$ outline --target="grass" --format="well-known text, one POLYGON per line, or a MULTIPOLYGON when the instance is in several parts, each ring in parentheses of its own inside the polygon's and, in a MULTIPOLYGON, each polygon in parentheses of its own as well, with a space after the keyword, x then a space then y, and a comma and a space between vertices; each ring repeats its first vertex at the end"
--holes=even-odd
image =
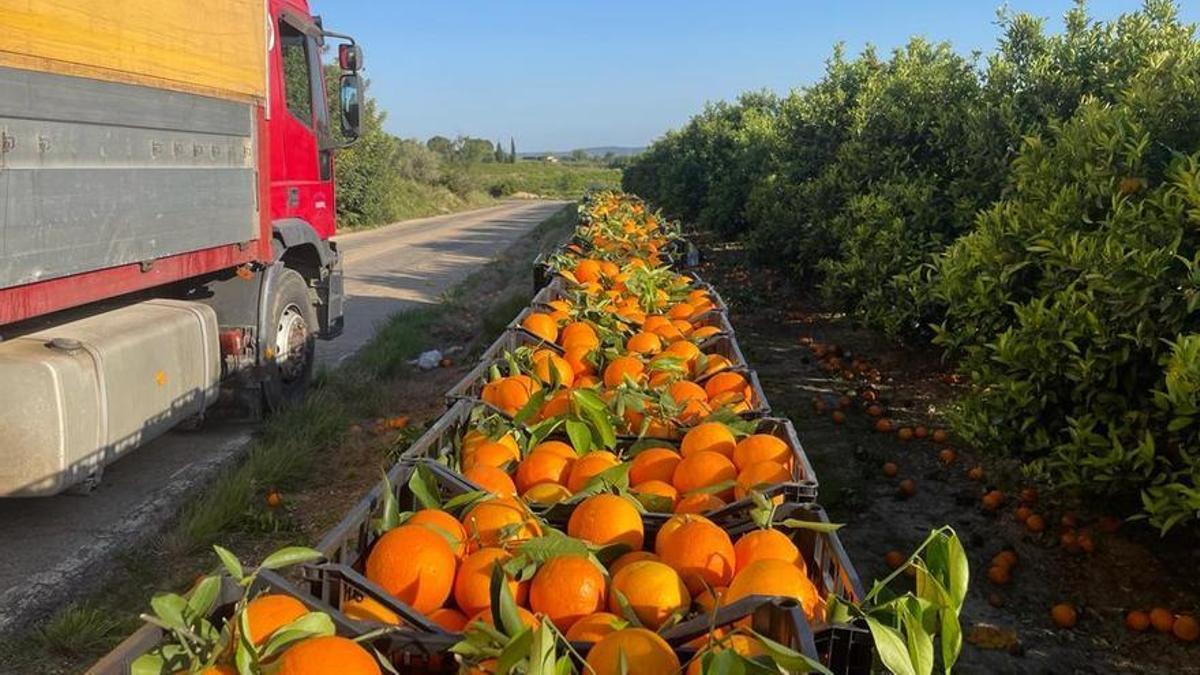
MULTIPOLYGON (((446 336, 481 346, 493 340, 532 296, 529 266, 536 254, 560 242, 574 224, 573 205, 550 218, 445 294, 440 304, 397 313, 384 324, 370 343, 342 370, 320 373, 306 402, 267 420, 243 462, 225 473, 185 507, 172 527, 123 557, 111 580, 98 584, 96 594, 62 610, 21 635, 0 639, 0 673, 78 673, 140 624, 138 618, 155 590, 177 590, 216 565, 208 546, 217 541, 240 552, 268 550, 297 542, 297 529, 284 526, 283 532, 262 521, 262 500, 268 490, 276 487, 298 501, 310 495, 328 518, 349 508, 352 502, 322 504, 321 499, 332 488, 321 468, 336 460, 354 422, 387 414, 394 387, 413 378, 407 362, 446 336)), ((378 460, 385 461, 396 448, 391 445, 379 449, 378 460)), ((420 393, 431 400, 441 396, 441 389, 420 393)))

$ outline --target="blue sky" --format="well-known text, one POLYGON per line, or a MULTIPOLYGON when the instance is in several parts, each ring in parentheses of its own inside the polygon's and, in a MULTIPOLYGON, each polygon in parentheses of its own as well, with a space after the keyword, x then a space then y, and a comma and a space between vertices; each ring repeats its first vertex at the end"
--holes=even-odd
MULTIPOLYGON (((911 34, 951 42, 962 52, 991 50, 998 34, 994 16, 1000 0, 867 1, 863 0, 726 0, 609 0, 462 0, 458 2, 415 0, 310 0, 328 29, 353 34, 364 46, 372 93, 388 112, 388 130, 404 137, 471 135, 492 139, 515 137, 520 151, 557 150, 606 145, 640 146, 683 122, 710 100, 728 99, 747 89, 765 88, 783 92, 818 78, 834 43, 843 40, 852 53, 871 42, 884 51, 903 44, 911 34)), ((1009 0, 1008 8, 1050 17, 1049 27, 1057 31, 1070 0, 1009 0)), ((1141 6, 1140 0, 1094 0, 1088 4, 1094 17, 1109 18, 1141 6)), ((1200 21, 1200 1, 1185 0, 1180 14, 1188 21, 1200 21)))

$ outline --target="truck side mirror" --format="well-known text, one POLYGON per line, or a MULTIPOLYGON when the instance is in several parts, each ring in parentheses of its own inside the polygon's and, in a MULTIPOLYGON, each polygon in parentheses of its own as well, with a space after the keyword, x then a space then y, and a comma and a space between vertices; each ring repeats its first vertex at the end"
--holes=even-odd
POLYGON ((360 75, 352 73, 341 75, 340 83, 341 133, 348 140, 356 140, 361 134, 361 102, 363 98, 363 82, 360 75))
POLYGON ((339 66, 344 71, 353 73, 358 71, 362 68, 363 56, 362 48, 358 45, 354 44, 339 44, 339 66))

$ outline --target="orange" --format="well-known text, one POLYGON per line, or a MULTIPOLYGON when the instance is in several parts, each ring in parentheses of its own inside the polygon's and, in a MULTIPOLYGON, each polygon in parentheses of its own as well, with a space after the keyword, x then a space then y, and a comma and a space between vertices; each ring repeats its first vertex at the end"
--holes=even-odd
POLYGON ((614 388, 625 382, 625 377, 629 377, 635 381, 639 380, 644 376, 645 366, 639 359, 629 356, 623 356, 612 360, 604 370, 603 379, 605 385, 610 388, 614 388))
POLYGON ((1177 617, 1174 623, 1172 631, 1176 638, 1186 642, 1194 642, 1200 638, 1200 625, 1194 616, 1184 614, 1177 617))
POLYGON ((561 631, 567 631, 580 619, 603 609, 606 592, 606 583, 604 575, 596 565, 584 556, 562 555, 551 559, 541 565, 532 580, 529 590, 529 606, 533 611, 549 620, 561 631))
MULTIPOLYGON (((703 451, 682 459, 675 469, 672 482, 678 491, 684 495, 700 489, 712 487, 727 482, 734 482, 737 477, 737 471, 733 463, 726 457, 716 452, 703 451)), ((729 488, 716 492, 718 496, 733 493, 729 488)))
POLYGON ((743 470, 752 465, 765 461, 771 461, 788 466, 792 458, 792 452, 785 441, 773 435, 765 434, 754 434, 739 441, 732 453, 732 460, 739 471, 743 470))
POLYGON ((551 450, 539 450, 535 449, 518 465, 515 475, 517 489, 524 493, 528 491, 534 486, 544 483, 552 483, 565 485, 573 464, 572 460, 551 450))
POLYGON ((648 315, 643 322, 642 326, 645 331, 653 331, 662 326, 671 326, 671 321, 666 316, 654 314, 656 315, 648 315))
POLYGON ((667 390, 673 400, 680 405, 685 405, 690 402, 695 401, 706 402, 708 397, 703 387, 693 382, 686 380, 679 380, 671 385, 667 390))
POLYGON ((630 484, 635 487, 645 482, 653 480, 672 482, 675 469, 681 459, 679 454, 667 448, 650 448, 640 452, 633 458, 629 472, 630 484))
POLYGON ((443 605, 450 593, 457 563, 453 549, 444 536, 423 525, 417 524, 405 524, 384 534, 376 543, 368 555, 365 568, 367 578, 398 599, 422 613, 427 613, 443 605))
POLYGON ((550 505, 555 504, 569 498, 572 493, 565 486, 555 483, 542 483, 532 487, 521 495, 526 502, 542 505, 550 505))
POLYGON ((482 393, 482 400, 508 415, 514 415, 527 404, 530 398, 536 390, 536 383, 530 378, 522 376, 509 376, 489 383, 484 386, 482 393))
POLYGON ((576 321, 563 327, 560 334, 560 344, 565 349, 585 348, 589 351, 600 347, 600 340, 595 330, 590 324, 580 321, 576 321))
POLYGON ((641 549, 644 539, 644 526, 642 518, 636 507, 625 497, 612 494, 599 494, 587 498, 578 505, 568 521, 568 534, 573 537, 585 540, 599 546, 620 543, 627 545, 633 550, 641 549))
POLYGON ((563 357, 577 378, 594 374, 595 367, 589 358, 593 348, 585 346, 577 346, 566 349, 563 357))
POLYGON ((577 457, 577 453, 573 447, 565 442, 553 440, 544 441, 531 449, 531 452, 550 452, 559 456, 573 460, 577 457))
POLYGON ((552 316, 546 313, 534 312, 526 316, 522 323, 522 327, 530 333, 547 342, 556 342, 558 335, 558 330, 556 321, 552 316))
POLYGON ((668 320, 667 322, 658 325, 651 331, 665 341, 672 342, 683 340, 685 336, 674 323, 668 320))
POLYGON ((673 510, 675 505, 678 500, 678 492, 672 485, 664 481, 654 480, 650 480, 633 487, 631 491, 635 494, 643 494, 659 496, 667 499, 670 503, 671 510, 673 510))
POLYGON ((1150 619, 1146 612, 1138 610, 1131 610, 1126 617, 1125 623, 1128 628, 1136 632, 1141 632, 1147 630, 1150 626, 1150 619))
MULTIPOLYGON (((475 428, 468 431, 463 437, 461 445, 462 449, 462 454, 468 454, 484 443, 490 441, 488 433, 478 428, 475 428)), ((509 434, 504 434, 494 440, 508 444, 515 450, 519 449, 516 442, 509 434)))
MULTIPOLYGON (((525 627, 536 628, 540 626, 540 622, 534 614, 524 607, 518 606, 517 611, 520 623, 525 627)), ((468 620, 468 625, 480 621, 490 626, 495 626, 494 618, 490 607, 474 615, 468 620)))
POLYGON ((608 604, 609 610, 618 614, 622 612, 618 593, 624 598, 642 625, 656 630, 668 620, 672 614, 685 612, 691 603, 691 597, 680 575, 669 565, 654 560, 645 560, 632 563, 622 568, 612 579, 612 591, 609 595, 608 604))
MULTIPOLYGON (((570 412, 571 398, 571 391, 567 388, 562 388, 546 399, 538 413, 538 419, 543 420, 558 417, 565 415, 570 412)), ((567 383, 566 387, 573 386, 573 383, 567 383)))
POLYGON ((721 329, 715 326, 702 326, 694 329, 687 335, 690 340, 697 341, 702 341, 708 338, 716 335, 720 333, 721 329))
POLYGON ((1149 614, 1150 622, 1157 632, 1168 633, 1172 632, 1175 620, 1173 613, 1166 609, 1162 608, 1153 608, 1149 614))
POLYGON ((461 632, 465 629, 467 622, 467 618, 463 613, 456 609, 452 608, 440 608, 430 613, 429 619, 448 632, 457 633, 461 632))
POLYGON ((671 517, 660 527, 655 539, 654 551, 661 556, 663 548, 668 540, 681 528, 687 524, 695 522, 704 522, 712 524, 712 522, 703 516, 694 514, 676 514, 671 517))
POLYGON ((277 675, 327 675, 332 672, 341 675, 380 675, 381 670, 374 656, 356 642, 342 636, 322 636, 301 640, 286 649, 278 661, 277 675))
POLYGON ((517 462, 520 458, 519 451, 505 443, 489 441, 478 446, 472 451, 464 455, 462 463, 464 470, 468 470, 477 465, 484 465, 500 468, 511 462, 517 462))
POLYGON ((270 635, 280 628, 294 621, 309 612, 308 608, 298 600, 290 596, 281 594, 263 594, 250 601, 244 609, 248 619, 250 641, 257 646, 264 645, 270 635))
POLYGON ((695 521, 683 525, 667 538, 659 554, 663 561, 678 572, 693 595, 698 594, 706 587, 728 586, 734 576, 736 557, 732 541, 727 533, 708 521, 695 521))
MULTIPOLYGON (((666 347, 662 353, 666 355, 673 356, 681 358, 690 369, 702 355, 698 347, 694 344, 683 339, 678 339, 666 347)), ((677 328, 673 327, 676 333, 682 335, 677 328)))
POLYGON ((694 598, 694 602, 702 611, 710 613, 716 610, 719 604, 723 606, 723 596, 727 589, 726 587, 718 587, 714 588, 707 588, 694 598))
POLYGON ((463 523, 469 535, 480 546, 484 547, 517 542, 540 536, 541 529, 524 504, 512 497, 502 497, 480 502, 472 507, 463 517, 463 523))
POLYGON ((643 628, 627 628, 607 634, 589 650, 586 659, 587 665, 595 675, 663 675, 679 672, 681 665, 678 658, 668 643, 655 633, 643 628))
POLYGON ((706 653, 718 653, 723 651, 730 650, 748 659, 767 654, 767 650, 759 640, 751 636, 736 633, 726 637, 719 642, 706 647, 697 652, 688 666, 685 675, 700 675, 703 671, 703 658, 706 653))
POLYGON ((599 262, 602 276, 610 279, 617 276, 620 272, 619 268, 613 261, 604 260, 599 262))
POLYGON ((661 351, 662 347, 662 342, 660 337, 651 332, 642 331, 635 334, 628 339, 626 343, 626 351, 646 355, 654 355, 661 351))
POLYGON ((621 569, 630 564, 641 561, 648 560, 660 561, 660 559, 654 552, 639 550, 626 552, 620 556, 609 565, 609 572, 610 576, 615 576, 621 569))
POLYGON ((569 474, 566 484, 569 490, 573 493, 578 492, 583 489, 592 478, 604 471, 620 464, 620 460, 613 454, 607 451, 595 451, 587 454, 575 461, 570 468, 569 474))
POLYGON ((680 499, 675 508, 675 514, 699 514, 718 509, 726 505, 724 501, 715 495, 704 493, 695 493, 680 499))
POLYGON ((595 612, 576 621, 566 632, 565 636, 569 642, 596 642, 605 636, 617 630, 624 624, 624 620, 614 614, 607 612, 595 612))
POLYGON ((506 472, 498 468, 482 464, 478 464, 463 473, 465 478, 491 493, 501 497, 511 497, 517 495, 517 489, 513 481, 506 472))
MULTIPOLYGON (((453 591, 455 602, 464 614, 470 616, 491 607, 490 590, 490 582, 493 568, 497 565, 502 565, 511 558, 511 554, 499 548, 490 547, 479 549, 466 557, 457 573, 454 583, 453 591)), ((519 604, 523 602, 526 586, 510 578, 507 583, 510 591, 519 604)))
POLYGON ((343 601, 340 609, 349 618, 362 621, 372 621, 392 625, 398 625, 401 621, 399 615, 372 598, 361 595, 355 594, 343 601))
POLYGON ((543 350, 534 353, 532 357, 534 375, 545 385, 571 386, 576 378, 572 367, 566 359, 548 350, 543 350))
POLYGON ((702 362, 698 364, 700 371, 696 376, 707 376, 727 369, 732 368, 732 362, 727 358, 718 354, 714 354, 705 356, 702 362))
POLYGON ((591 259, 583 259, 577 263, 572 273, 576 280, 582 283, 595 282, 599 280, 602 274, 602 269, 601 265, 598 261, 591 259))
POLYGON ((1072 628, 1077 624, 1078 614, 1074 606, 1066 603, 1060 603, 1053 606, 1051 610, 1051 616, 1055 625, 1060 628, 1072 628))
POLYGON ((781 464, 773 461, 763 461, 747 467, 738 474, 734 491, 735 499, 741 499, 747 496, 751 490, 758 489, 790 481, 792 477, 788 469, 781 464))
POLYGON ((744 534, 734 543, 735 560, 735 569, 739 572, 757 560, 768 559, 782 560, 793 565, 798 565, 801 569, 805 569, 805 563, 798 548, 784 533, 774 529, 759 529, 744 534))
POLYGON ((752 397, 752 391, 745 377, 739 373, 726 371, 718 373, 707 380, 705 384, 705 389, 711 400, 722 394, 734 394, 739 395, 745 400, 749 401, 752 397))
POLYGON ((437 509, 422 509, 411 516, 405 524, 423 525, 432 529, 447 538, 457 558, 461 558, 465 554, 467 538, 465 528, 453 515, 445 511, 437 509))
POLYGON ((690 456, 698 452, 705 451, 715 452, 724 456, 732 458, 737 444, 734 435, 725 424, 718 422, 707 422, 698 425, 687 432, 682 439, 680 451, 684 457, 690 456))
POLYGON ((686 319, 693 315, 696 311, 696 307, 687 302, 680 302, 669 309, 667 315, 668 319, 686 319))
POLYGON ((778 596, 792 598, 799 601, 807 618, 813 622, 823 615, 823 602, 816 587, 800 568, 783 560, 769 559, 761 559, 751 563, 737 573, 730 584, 725 597, 726 604, 732 604, 745 597, 756 595, 778 596))

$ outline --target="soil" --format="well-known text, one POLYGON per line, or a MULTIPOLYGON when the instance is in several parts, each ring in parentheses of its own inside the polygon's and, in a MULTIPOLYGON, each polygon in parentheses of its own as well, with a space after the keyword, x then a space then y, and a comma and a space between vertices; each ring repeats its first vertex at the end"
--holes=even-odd
POLYGON ((904 348, 823 308, 811 289, 797 287, 786 276, 751 265, 737 246, 697 238, 706 258, 697 272, 723 292, 742 350, 759 375, 774 414, 792 418, 819 480, 820 499, 833 521, 847 524, 839 534, 866 587, 891 572, 884 557, 892 549, 909 555, 933 529, 949 523, 958 533, 969 555, 972 581, 961 621, 966 640, 955 671, 967 673, 1097 673, 1120 672, 1200 673, 1200 642, 1186 643, 1153 630, 1135 634, 1123 625, 1127 610, 1164 607, 1181 614, 1200 612, 1200 547, 1193 531, 1165 539, 1137 523, 1124 523, 1098 506, 1030 482, 1012 460, 955 444, 939 446, 928 440, 901 441, 896 433, 878 433, 860 398, 869 387, 878 390, 884 414, 897 427, 942 428, 939 417, 959 392, 937 350, 904 348), (861 358, 878 373, 878 382, 827 373, 804 339, 839 348, 844 365, 861 358), (1075 515, 1077 532, 1089 531, 1096 543, 1094 553, 1069 553, 1060 546, 1063 514, 1075 515), (1022 488, 1037 488, 1039 499, 1028 507, 1045 519, 1045 532, 1033 535, 1014 515, 1022 488), (1013 548, 1019 559, 1008 584, 999 587, 987 579, 989 561, 1004 548, 1013 548), (1073 629, 1056 629, 1050 609, 1059 602, 1075 604, 1080 619, 1073 629), (998 488, 1009 497, 993 514, 981 509, 981 495, 998 488), (842 394, 854 398, 840 426, 830 418, 842 394), (899 495, 898 486, 904 478, 914 480, 917 492, 908 499, 899 495), (937 456, 945 447, 953 447, 958 457, 947 466, 937 456), (977 465, 984 469, 982 481, 970 481, 966 472, 977 465), (897 475, 887 478, 881 468, 889 461, 898 465, 897 475), (971 643, 1009 643, 995 649, 971 643))

